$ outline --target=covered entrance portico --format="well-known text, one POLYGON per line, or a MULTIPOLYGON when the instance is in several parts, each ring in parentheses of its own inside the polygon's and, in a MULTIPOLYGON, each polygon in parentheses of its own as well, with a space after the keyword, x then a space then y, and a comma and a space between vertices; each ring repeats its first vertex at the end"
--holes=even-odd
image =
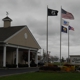
POLYGON ((37 53, 38 49, 30 48, 17 45, 7 44, 1 44, 0 47, 0 66, 6 67, 7 62, 8 63, 11 64, 16 64, 17 65, 17 69, 18 67, 19 62, 21 64, 25 64, 25 61, 23 59, 23 55, 25 51, 25 54, 29 55, 26 57, 28 58, 27 61, 28 66, 30 67, 30 59, 32 55, 30 54, 33 53, 34 55, 35 63, 38 64, 38 58, 37 53))

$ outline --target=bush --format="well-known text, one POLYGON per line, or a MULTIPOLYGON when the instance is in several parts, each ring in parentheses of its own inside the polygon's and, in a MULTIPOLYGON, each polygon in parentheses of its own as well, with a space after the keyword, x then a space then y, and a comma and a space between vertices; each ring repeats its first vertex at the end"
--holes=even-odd
POLYGON ((16 68, 18 66, 15 64, 6 64, 6 67, 9 68, 16 68))
POLYGON ((75 66, 70 64, 64 64, 66 65, 62 66, 62 71, 68 71, 66 72, 75 71, 75 66))
POLYGON ((43 66, 38 69, 43 70, 47 70, 56 71, 60 71, 61 69, 61 68, 57 66, 58 67, 54 66, 53 67, 51 66, 52 67, 47 66, 43 66))
POLYGON ((53 71, 60 71, 62 69, 59 67, 53 67, 53 71))
POLYGON ((51 63, 45 63, 44 67, 45 66, 52 67, 58 67, 58 65, 51 63))
POLYGON ((53 67, 53 63, 48 63, 49 68, 50 67, 53 67))
POLYGON ((74 66, 74 65, 66 63, 67 64, 62 65, 65 66, 74 66))
POLYGON ((39 61, 38 66, 43 66, 45 64, 41 62, 40 63, 39 61))
POLYGON ((36 62, 32 59, 31 64, 30 62, 30 67, 36 67, 38 65, 34 63, 36 62))
POLYGON ((28 64, 18 64, 18 67, 28 67, 28 64))
POLYGON ((75 70, 80 70, 80 65, 75 65, 75 70))
POLYGON ((62 68, 58 67, 59 66, 52 63, 47 63, 49 64, 46 64, 38 69, 43 70, 47 70, 56 71, 60 71, 61 69, 62 68))
POLYGON ((31 65, 30 63, 30 67, 37 67, 37 64, 32 63, 31 65))
POLYGON ((71 66, 71 71, 75 71, 75 66, 71 66))

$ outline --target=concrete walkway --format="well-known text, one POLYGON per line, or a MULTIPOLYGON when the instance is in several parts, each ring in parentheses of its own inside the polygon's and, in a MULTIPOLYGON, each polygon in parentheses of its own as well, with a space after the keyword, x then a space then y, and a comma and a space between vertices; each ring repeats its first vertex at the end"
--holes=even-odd
POLYGON ((18 68, 10 69, 6 68, 4 69, 0 69, 0 77, 3 76, 11 75, 16 74, 18 74, 30 72, 34 72, 39 71, 39 68, 18 68))

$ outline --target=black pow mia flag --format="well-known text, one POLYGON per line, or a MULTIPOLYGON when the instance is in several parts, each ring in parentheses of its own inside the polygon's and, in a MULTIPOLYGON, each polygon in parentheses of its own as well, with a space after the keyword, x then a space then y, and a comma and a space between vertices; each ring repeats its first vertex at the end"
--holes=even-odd
POLYGON ((53 10, 48 8, 48 16, 57 16, 58 15, 58 11, 57 10, 53 10))

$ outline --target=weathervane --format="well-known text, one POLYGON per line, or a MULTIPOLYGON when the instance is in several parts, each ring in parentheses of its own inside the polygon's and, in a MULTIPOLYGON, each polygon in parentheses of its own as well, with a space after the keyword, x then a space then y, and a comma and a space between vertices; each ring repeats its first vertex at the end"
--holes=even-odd
POLYGON ((8 17, 9 14, 6 10, 6 14, 8 17))

